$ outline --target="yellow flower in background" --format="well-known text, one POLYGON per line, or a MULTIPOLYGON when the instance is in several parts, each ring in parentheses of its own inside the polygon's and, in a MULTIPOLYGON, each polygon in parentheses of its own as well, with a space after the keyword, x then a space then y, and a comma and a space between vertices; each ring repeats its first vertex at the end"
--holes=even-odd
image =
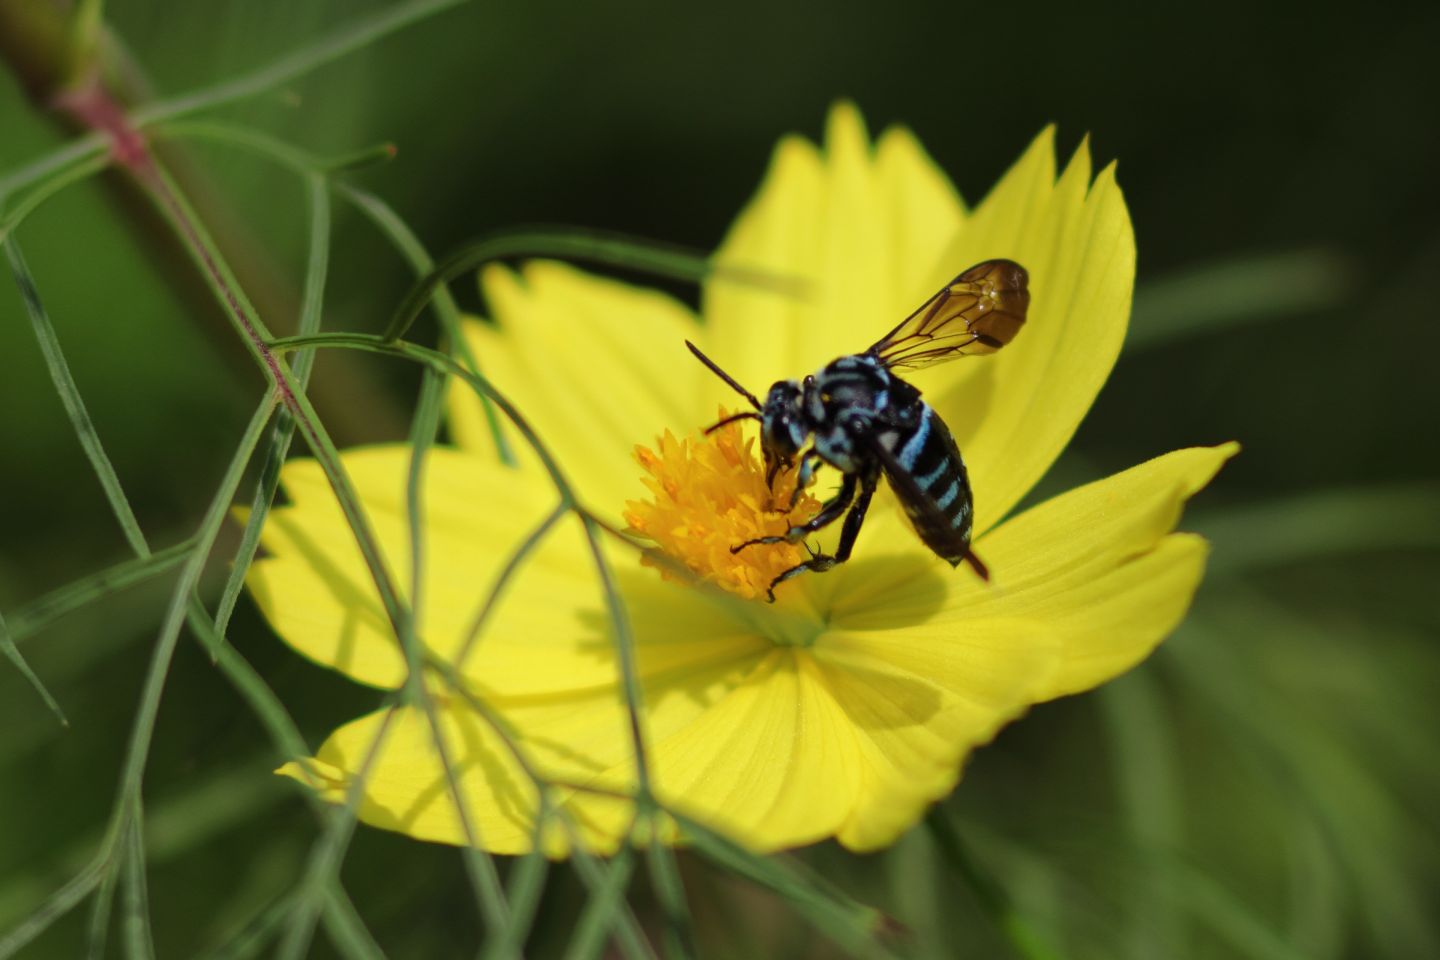
MULTIPOLYGON (((856 851, 886 846, 956 785, 965 756, 1034 703, 1089 689, 1135 666, 1181 620, 1202 574, 1207 546, 1196 536, 1173 532, 1185 500, 1209 481, 1234 447, 1175 451, 1005 519, 1066 445, 1117 359, 1130 309, 1134 267, 1133 231, 1111 167, 1094 178, 1084 144, 1057 178, 1051 133, 1043 133, 980 205, 970 211, 910 133, 891 129, 872 145, 853 107, 833 110, 823 150, 797 137, 781 141, 763 185, 719 250, 716 263, 804 279, 803 297, 714 279, 705 286, 700 317, 670 297, 545 261, 482 276, 496 325, 471 325, 471 345, 494 381, 531 421, 595 513, 647 536, 673 559, 726 590, 699 588, 621 544, 606 544, 633 626, 653 782, 661 800, 762 851, 833 837, 856 851), (850 563, 785 583, 767 605, 762 588, 801 546, 728 551, 728 545, 786 527, 790 520, 769 512, 753 428, 698 433, 734 395, 685 351, 688 337, 754 392, 869 345, 965 266, 1002 256, 1029 268, 1032 298, 1028 324, 1005 351, 925 370, 912 378, 960 442, 974 487, 976 547, 993 574, 990 584, 935 557, 907 527, 889 492, 879 494, 850 563)), ((593 850, 614 850, 633 816, 628 802, 574 788, 632 791, 635 768, 604 599, 577 519, 562 521, 517 575, 459 673, 504 722, 535 769, 566 786, 555 793, 593 850)), ((406 667, 349 530, 316 464, 298 460, 282 476, 292 504, 271 515, 249 585, 276 632, 304 655, 376 688, 400 687, 406 667)), ((453 659, 483 598, 511 553, 556 505, 557 493, 529 456, 515 470, 499 464, 474 397, 457 389, 449 405, 456 448, 434 450, 426 470, 424 591, 418 634, 435 654, 453 659)), ((452 766, 480 843, 502 854, 531 849, 536 792, 492 726, 434 682, 452 766)), ((429 728, 417 707, 398 707, 369 769, 359 815, 368 823, 432 841, 465 842, 429 728)), ((399 583, 410 582, 404 489, 410 449, 396 445, 354 450, 344 458, 399 583)), ((340 801, 386 718, 380 711, 339 728, 312 759, 284 770, 340 801)), ((550 824, 545 849, 562 855, 567 836, 550 824)))

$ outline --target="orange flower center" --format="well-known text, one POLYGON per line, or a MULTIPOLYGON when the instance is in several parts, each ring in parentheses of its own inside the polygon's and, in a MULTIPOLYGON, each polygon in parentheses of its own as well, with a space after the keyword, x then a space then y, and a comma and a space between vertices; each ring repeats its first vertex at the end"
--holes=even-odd
MULTIPOLYGON (((700 433, 688 439, 678 439, 668 431, 659 439, 658 451, 637 444, 635 456, 646 475, 641 479, 652 495, 650 499, 627 502, 624 516, 632 532, 652 540, 665 555, 701 577, 747 599, 763 598, 775 577, 809 557, 801 544, 757 544, 732 553, 733 546, 765 536, 783 536, 790 527, 805 522, 819 510, 818 500, 803 492, 792 509, 788 509, 795 486, 796 470, 788 469, 778 473, 773 492, 766 487, 764 466, 754 449, 755 440, 743 438, 740 423, 732 423, 707 436, 700 433)), ((646 561, 670 580, 678 577, 663 564, 646 561)))

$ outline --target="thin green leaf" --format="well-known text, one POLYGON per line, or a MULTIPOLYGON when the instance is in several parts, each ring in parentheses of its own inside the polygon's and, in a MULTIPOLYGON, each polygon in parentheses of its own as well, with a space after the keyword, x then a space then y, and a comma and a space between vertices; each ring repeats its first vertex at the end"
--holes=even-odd
POLYGON ((121 562, 47 593, 20 608, 12 615, 10 635, 16 643, 25 641, 62 617, 91 603, 163 573, 180 564, 194 547, 193 537, 156 553, 121 562))
MULTIPOLYGON (((604 596, 618 662, 636 764, 638 808, 648 814, 653 808, 645 738, 641 718, 641 694, 634 662, 633 639, 625 607, 600 544, 598 526, 588 513, 580 512, 587 543, 604 596)), ((348 334, 333 334, 288 338, 268 344, 273 350, 286 351, 308 346, 336 346, 404 356, 459 376, 476 390, 487 394, 531 446, 563 498, 575 504, 575 493, 553 456, 514 406, 479 374, 462 368, 445 354, 404 343, 388 343, 376 337, 348 334)), ((648 857, 652 878, 666 911, 673 949, 689 955, 688 911, 670 850, 657 844, 660 852, 648 857)))
POLYGON ((608 943, 617 910, 623 899, 634 869, 635 859, 633 847, 626 846, 609 862, 602 885, 592 893, 576 925, 565 954, 565 960, 597 960, 608 943))
MULTIPOLYGON (((336 447, 284 361, 271 350, 269 332, 235 279, 235 275, 191 206, 162 168, 154 163, 141 169, 141 179, 179 235, 238 332, 265 372, 324 472, 373 580, 398 642, 403 643, 410 615, 399 595, 364 510, 336 447)), ((309 948, 319 906, 326 903, 335 887, 338 867, 352 832, 364 778, 357 780, 348 794, 344 815, 333 817, 316 849, 302 894, 304 900, 292 918, 281 946, 282 955, 299 956, 309 948)), ((422 690, 422 703, 429 703, 422 690)), ((447 776, 453 777, 447 761, 447 776)), ((477 857, 470 862, 485 862, 477 857)))
MULTIPOLYGON (((259 545, 260 535, 278 489, 280 472, 293 440, 295 423, 288 411, 281 411, 273 428, 244 530, 215 614, 215 641, 223 644, 230 620, 259 545)), ((298 328, 302 334, 313 334, 320 329, 329 258, 331 217, 328 188, 323 178, 316 174, 307 174, 306 189, 310 219, 310 239, 300 317, 298 328)), ((313 351, 299 351, 294 359, 293 372, 298 387, 302 392, 307 388, 314 357, 313 351)), ((219 654, 217 648, 210 651, 212 660, 219 654)))
MULTIPOLYGON (((651 842, 646 849, 646 858, 654 892, 666 924, 667 955, 682 958, 698 956, 686 895, 673 849, 661 842, 651 842)), ((649 817, 651 824, 657 821, 653 811, 649 817)))
POLYGON ((385 953, 365 926, 354 905, 346 895, 337 877, 328 887, 321 915, 323 927, 331 942, 340 954, 350 960, 385 960, 385 953))
POLYGON ((153 960, 155 952, 150 921, 146 872, 146 852, 144 848, 144 816, 137 797, 135 808, 129 819, 122 848, 123 880, 125 892, 121 922, 127 956, 132 960, 153 960))
MULTIPOLYGON (((659 806, 655 800, 649 768, 648 741, 643 720, 643 700, 635 659, 635 642, 627 610, 600 542, 600 528, 588 514, 584 514, 581 519, 595 571, 605 598, 613 645, 617 658, 635 765, 637 811, 648 830, 657 831, 659 806)), ((666 922, 667 940, 672 956, 683 958, 696 956, 691 917, 673 849, 659 841, 650 843, 646 857, 652 883, 666 922)), ((504 409, 509 403, 496 402, 504 409)))
MULTIPOLYGON (((212 951, 201 955, 200 960, 245 960, 259 955, 271 945, 278 931, 296 907, 292 896, 286 895, 274 900, 253 917, 238 933, 212 951)), ((364 927, 348 900, 339 905, 333 900, 326 903, 322 919, 327 933, 342 956, 356 960, 385 960, 385 954, 364 927)))
POLYGON ((896 955, 884 941, 885 934, 893 928, 887 917, 879 911, 855 902, 799 863, 782 857, 757 855, 717 832, 683 815, 669 811, 685 838, 697 852, 716 864, 774 892, 810 922, 815 929, 854 955, 865 957, 890 957, 896 955))
POLYGON ((561 500, 514 549, 496 576, 489 589, 478 605, 453 659, 453 667, 457 673, 463 673, 463 669, 490 618, 497 608, 506 588, 525 562, 560 521, 569 514, 569 506, 561 500))
POLYGON ((1135 352, 1199 336, 1228 332, 1240 326, 1333 308, 1350 296, 1354 287, 1354 271, 1349 262, 1332 251, 1320 249, 1248 257, 1195 268, 1174 276, 1148 281, 1137 288, 1125 350, 1135 352))
POLYGON ((504 927, 496 930, 482 956, 496 960, 523 955, 523 948, 530 932, 545 884, 550 862, 544 853, 543 838, 549 819, 545 794, 542 792, 540 809, 536 818, 531 851, 519 859, 512 868, 507 893, 511 911, 509 921, 504 927))
POLYGON ((468 800, 459 783, 435 705, 425 686, 424 653, 414 626, 423 616, 425 571, 425 517, 423 502, 425 462, 438 430, 446 380, 445 372, 428 367, 424 374, 409 439, 410 455, 407 473, 406 500, 411 565, 410 608, 400 640, 409 665, 407 689, 424 712, 465 839, 461 852, 480 915, 491 932, 512 929, 514 921, 492 856, 484 849, 468 806, 468 800))
POLYGON ((0 653, 4 654, 33 688, 63 728, 70 724, 62 709, 21 654, 6 624, 4 617, 0 614, 0 653))
POLYGON ((285 84, 330 62, 367 46, 389 34, 457 5, 464 0, 410 0, 380 9, 371 15, 358 18, 323 37, 299 48, 273 62, 236 78, 172 98, 154 102, 133 112, 131 122, 140 127, 176 118, 250 97, 285 84))
POLYGON ((87 933, 87 955, 90 960, 104 960, 111 922, 115 888, 120 879, 120 870, 106 869, 93 902, 87 933))
POLYGON ((187 558, 165 614, 135 718, 121 781, 121 796, 138 798, 162 690, 179 633, 185 621, 191 594, 202 572, 241 478, 274 407, 274 397, 268 391, 251 418, 194 537, 194 546, 187 558))
POLYGON ((38 184, 22 197, 20 201, 6 211, 0 221, 0 244, 31 214, 46 201, 67 187, 80 182, 108 167, 110 162, 110 155, 102 154, 82 160, 64 169, 38 184))
MULTIPOLYGON (((418 276, 422 277, 434 268, 434 260, 419 239, 399 215, 379 197, 346 184, 339 184, 336 188, 340 195, 357 207, 391 243, 418 276)), ((442 288, 434 294, 433 304, 451 349, 456 351, 465 367, 478 373, 481 369, 461 328, 459 308, 447 289, 442 288)), ((488 396, 481 392, 480 399, 483 414, 501 463, 514 464, 514 456, 493 404, 488 396)))
POLYGON ((373 740, 365 752, 360 765, 347 789, 345 803, 335 810, 321 836, 312 849, 305 874, 296 893, 296 905, 275 955, 280 960, 299 960, 308 953, 315 926, 329 889, 336 879, 357 820, 359 806, 364 796, 365 785, 386 738, 395 712, 393 704, 382 707, 385 714, 373 740))
POLYGON ((256 913, 243 927, 226 941, 214 949, 199 956, 196 960, 249 960, 264 951, 294 907, 294 901, 287 895, 273 900, 256 913))
POLYGON ((110 460, 106 454, 74 380, 66 363, 53 327, 44 308, 32 276, 13 235, 0 242, 4 249, 51 377, 82 446, 132 549, 142 556, 149 553, 148 545, 125 495, 110 460))
POLYGON ((573 228, 509 231, 469 242, 447 257, 422 277, 402 301, 386 328, 382 338, 392 341, 402 338, 438 291, 451 281, 496 260, 520 257, 554 257, 643 270, 655 274, 698 283, 710 275, 712 266, 708 258, 701 254, 617 234, 573 228))
POLYGON ((259 674, 241 654, 229 645, 216 646, 214 626, 200 602, 192 596, 187 615, 188 625, 199 643, 207 649, 218 648, 221 652, 215 663, 269 734, 278 756, 283 762, 311 756, 311 750, 283 703, 259 674))
MULTIPOLYGON (((187 556, 163 619, 132 726, 105 849, 119 852, 119 859, 127 869, 144 871, 144 844, 127 846, 127 834, 138 826, 144 771, 147 762, 160 700, 188 605, 241 477, 273 408, 275 398, 268 391, 254 414, 225 473, 193 539, 195 544, 187 556)), ((141 944, 132 932, 128 941, 134 950, 141 944)))
POLYGON ((607 922, 621 953, 629 960, 655 960, 656 955, 624 895, 634 864, 634 849, 627 843, 607 866, 578 844, 572 844, 572 862, 593 901, 597 897, 608 900, 612 906, 600 909, 601 916, 595 922, 607 922), (626 863, 624 880, 617 880, 612 873, 622 857, 626 863))
POLYGON ((217 120, 185 120, 159 124, 150 131, 153 136, 162 139, 182 139, 207 141, 241 149, 261 156, 305 176, 316 174, 329 178, 341 173, 367 168, 393 159, 398 151, 393 144, 383 143, 334 156, 319 155, 277 138, 263 131, 232 122, 217 120))
POLYGON ((16 955, 57 920, 75 907, 98 886, 109 868, 108 852, 103 852, 10 931, 0 938, 0 960, 8 960, 16 955))
MULTIPOLYGON (((361 505, 334 446, 303 394, 295 390, 292 376, 274 352, 276 347, 206 230, 172 182, 157 165, 151 172, 146 183, 182 238, 257 360, 265 367, 287 408, 291 410, 326 477, 358 544, 397 637, 405 637, 409 613, 399 599, 361 505)), ((632 640, 624 607, 599 544, 597 528, 587 515, 583 515, 585 531, 610 614, 635 753, 639 805, 645 810, 653 804, 640 713, 639 688, 633 661, 632 640)), ((532 447, 564 498, 575 503, 574 493, 550 453, 513 406, 475 372, 461 370, 467 381, 490 397, 532 447)), ((683 896, 674 897, 664 853, 650 861, 657 888, 667 900, 667 914, 677 947, 685 946, 685 908, 683 896)), ((296 957, 307 948, 313 928, 313 912, 301 909, 292 922, 281 951, 296 957)), ((335 342, 331 337, 290 338, 287 348, 307 345, 301 341, 335 342)), ((448 357, 441 356, 440 370, 454 366, 448 357)))
MULTIPOLYGON (((192 596, 188 616, 189 625, 203 649, 221 649, 216 664, 267 731, 281 761, 298 760, 310 756, 312 752, 284 705, 264 680, 241 654, 230 645, 220 646, 214 642, 214 627, 200 602, 192 596)), ((336 876, 325 885, 322 921, 331 940, 345 956, 365 960, 383 960, 384 954, 365 926, 336 876)), ((303 795, 323 825, 341 813, 306 790, 303 795)))
POLYGON ((7 199, 19 191, 41 182, 74 164, 81 163, 98 155, 107 155, 110 141, 101 133, 91 133, 81 137, 0 178, 0 209, 2 209, 7 199))
POLYGON ((155 164, 145 173, 144 182, 164 215, 171 223, 242 340, 269 379, 283 406, 289 411, 312 454, 325 475, 375 585, 383 607, 397 638, 402 634, 404 621, 407 615, 363 507, 353 487, 337 448, 304 392, 297 389, 294 377, 283 360, 272 352, 269 331, 237 281, 231 268, 195 211, 164 170, 155 164))

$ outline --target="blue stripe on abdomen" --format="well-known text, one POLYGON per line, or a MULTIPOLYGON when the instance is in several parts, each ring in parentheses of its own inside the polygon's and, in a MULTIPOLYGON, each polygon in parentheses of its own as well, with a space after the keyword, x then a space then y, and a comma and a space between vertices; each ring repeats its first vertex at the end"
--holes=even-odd
POLYGON ((942 458, 940 464, 931 472, 922 476, 916 476, 916 482, 923 491, 927 491, 944 475, 949 471, 950 465, 948 458, 942 458))
POLYGON ((907 470, 913 470, 915 463, 929 436, 932 413, 928 406, 923 408, 919 423, 914 433, 897 454, 897 461, 907 470))
POLYGON ((958 479, 952 481, 948 488, 936 501, 936 506, 942 510, 946 510, 955 500, 959 492, 959 484, 958 479))

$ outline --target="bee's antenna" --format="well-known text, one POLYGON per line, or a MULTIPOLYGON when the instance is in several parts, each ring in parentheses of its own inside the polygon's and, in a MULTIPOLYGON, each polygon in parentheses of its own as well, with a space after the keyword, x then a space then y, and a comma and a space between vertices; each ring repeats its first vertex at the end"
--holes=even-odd
MULTIPOLYGON (((705 355, 691 342, 686 339, 685 343, 688 349, 709 369, 738 393, 749 401, 757 411, 764 409, 756 396, 747 390, 705 355)), ((707 430, 707 433, 732 420, 742 418, 738 416, 724 420, 707 430)), ((751 413, 742 416, 753 416, 751 413)))
POLYGON ((746 419, 762 420, 759 414, 753 412, 745 411, 725 417, 717 422, 708 427, 703 431, 706 436, 733 422, 746 419))

